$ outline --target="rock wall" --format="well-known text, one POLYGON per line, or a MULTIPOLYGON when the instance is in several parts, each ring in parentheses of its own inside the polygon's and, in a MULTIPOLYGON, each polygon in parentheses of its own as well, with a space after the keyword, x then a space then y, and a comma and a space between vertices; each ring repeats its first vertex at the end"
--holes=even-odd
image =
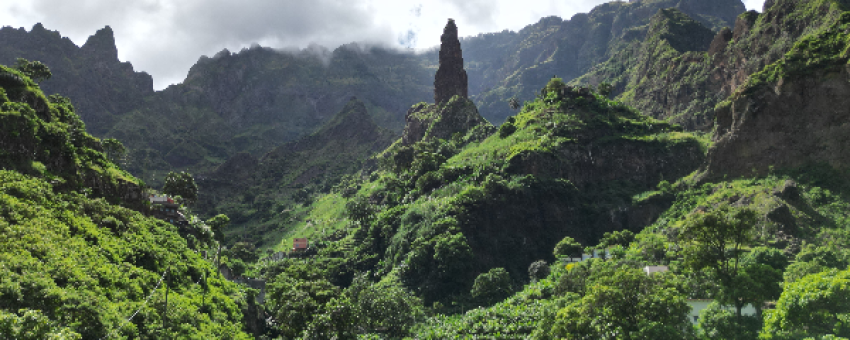
POLYGON ((797 168, 812 164, 827 164, 836 169, 845 171, 850 169, 850 100, 850 71, 846 66, 837 70, 823 70, 801 78, 780 80, 772 87, 763 85, 751 92, 738 94, 729 104, 717 109, 717 131, 714 137, 716 144, 709 152, 709 159, 706 166, 706 178, 718 178, 722 176, 742 176, 767 173, 772 168, 797 168))

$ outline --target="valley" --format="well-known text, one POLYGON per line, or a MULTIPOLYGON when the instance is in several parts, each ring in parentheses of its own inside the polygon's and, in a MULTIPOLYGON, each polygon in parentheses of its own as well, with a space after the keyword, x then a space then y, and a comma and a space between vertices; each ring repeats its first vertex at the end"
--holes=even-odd
POLYGON ((155 92, 151 76, 118 59, 113 28, 100 29, 81 47, 38 23, 30 30, 2 27, 0 34, 0 98, 0 338, 33 339, 837 339, 850 338, 850 105, 850 32, 850 2, 843 0, 768 0, 761 11, 747 11, 741 0, 641 0, 608 2, 568 19, 549 16, 520 30, 459 37, 464 22, 448 19, 437 48, 415 52, 361 43, 293 50, 254 46, 200 57, 183 82, 155 92))

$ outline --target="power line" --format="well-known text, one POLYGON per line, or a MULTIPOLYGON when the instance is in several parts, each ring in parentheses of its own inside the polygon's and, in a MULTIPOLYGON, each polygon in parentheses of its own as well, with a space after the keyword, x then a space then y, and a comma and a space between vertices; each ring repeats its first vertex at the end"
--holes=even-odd
MULTIPOLYGON (((169 269, 166 269, 162 274, 156 286, 146 298, 143 304, 128 318, 121 323, 130 322, 147 304, 154 294, 158 289, 162 283, 169 269)), ((117 328, 112 331, 108 333, 103 337, 98 340, 101 340, 105 339, 117 331, 117 328)), ((193 284, 198 285, 204 277, 202 274, 198 281, 193 284)), ((167 321, 167 314, 164 314, 163 313, 164 321, 167 321)), ((166 292, 166 303, 165 307, 167 312, 167 289, 166 292)), ((219 254, 217 253, 214 261, 218 258, 219 254)))
MULTIPOLYGON (((167 270, 162 273, 162 274, 160 279, 156 286, 151 292, 145 300, 143 304, 126 320, 123 321, 125 322, 129 322, 139 313, 142 308, 144 308, 150 299, 158 289, 162 282, 165 277, 167 270)), ((117 328, 100 339, 101 340, 105 339, 117 330, 117 328)))

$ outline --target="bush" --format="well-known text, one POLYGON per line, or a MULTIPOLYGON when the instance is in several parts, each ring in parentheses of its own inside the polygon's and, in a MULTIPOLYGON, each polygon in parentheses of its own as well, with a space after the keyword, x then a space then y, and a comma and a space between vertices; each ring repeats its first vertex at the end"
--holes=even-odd
POLYGON ((473 297, 482 299, 488 303, 492 303, 505 298, 511 294, 511 283, 509 273, 503 268, 494 268, 487 272, 480 274, 475 280, 471 293, 473 297))
POLYGON ((760 325, 760 321, 757 317, 751 316, 744 316, 738 318, 733 310, 727 309, 723 309, 717 302, 713 302, 704 310, 700 314, 698 328, 701 338, 707 339, 746 340, 757 338, 760 325))
POLYGON ((550 273, 550 266, 543 260, 539 260, 534 262, 529 266, 528 271, 530 280, 533 282, 546 278, 550 273))

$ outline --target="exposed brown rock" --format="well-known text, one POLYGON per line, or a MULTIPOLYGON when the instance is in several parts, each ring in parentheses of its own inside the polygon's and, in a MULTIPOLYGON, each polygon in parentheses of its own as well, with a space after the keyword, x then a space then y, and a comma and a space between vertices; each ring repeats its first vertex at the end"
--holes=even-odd
POLYGON ((715 37, 711 43, 708 52, 709 55, 714 55, 718 53, 722 52, 727 48, 728 42, 732 40, 733 35, 732 31, 728 28, 723 28, 715 37))
POLYGON ((463 67, 463 62, 461 46, 458 37, 457 27, 453 19, 449 19, 447 24, 441 37, 441 48, 439 54, 439 67, 435 77, 434 85, 435 87, 434 94, 435 104, 440 104, 449 101, 453 96, 458 95, 464 98, 468 98, 468 81, 467 74, 463 67))
POLYGON ((447 102, 442 105, 431 105, 419 104, 412 107, 406 114, 406 125, 402 137, 402 144, 411 145, 417 142, 439 139, 450 139, 455 133, 464 132, 478 125, 493 126, 479 114, 476 106, 471 100, 458 98, 447 102))
POLYGON ((839 171, 850 171, 850 113, 846 108, 850 106, 850 72, 843 68, 812 73, 804 77, 783 79, 772 85, 764 86, 737 94, 729 104, 717 109, 717 122, 714 147, 709 151, 708 162, 705 166, 706 179, 767 174, 773 166, 778 169, 794 169, 813 164, 826 164, 839 171))
POLYGON ((758 18, 759 13, 751 10, 739 16, 735 23, 735 27, 733 33, 733 38, 738 39, 749 33, 758 18))

